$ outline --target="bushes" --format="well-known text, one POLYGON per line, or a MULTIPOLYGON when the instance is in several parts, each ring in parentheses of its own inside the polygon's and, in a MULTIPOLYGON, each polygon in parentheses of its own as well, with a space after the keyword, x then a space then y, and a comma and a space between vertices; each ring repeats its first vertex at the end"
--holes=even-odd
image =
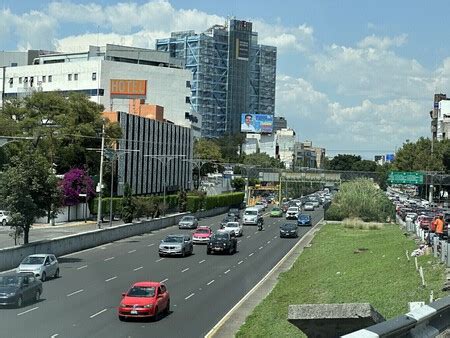
POLYGON ((332 220, 341 221, 346 218, 359 218, 364 221, 386 222, 387 218, 392 218, 394 214, 394 206, 382 191, 376 187, 372 181, 367 179, 358 179, 353 181, 347 182, 342 184, 325 216, 327 220, 332 220))

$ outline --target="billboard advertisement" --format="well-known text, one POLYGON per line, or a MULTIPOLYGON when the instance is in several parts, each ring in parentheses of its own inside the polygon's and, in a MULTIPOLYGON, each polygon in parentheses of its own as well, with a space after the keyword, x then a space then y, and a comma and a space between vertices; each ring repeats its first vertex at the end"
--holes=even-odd
POLYGON ((273 115, 267 114, 260 114, 242 113, 241 118, 241 132, 246 133, 258 133, 262 134, 267 133, 272 133, 273 129, 273 115))

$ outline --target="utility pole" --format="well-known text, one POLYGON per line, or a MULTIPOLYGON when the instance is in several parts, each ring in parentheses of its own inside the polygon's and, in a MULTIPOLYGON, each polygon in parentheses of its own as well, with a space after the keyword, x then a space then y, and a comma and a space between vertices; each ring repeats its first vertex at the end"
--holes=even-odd
POLYGON ((1 95, 2 101, 2 112, 4 111, 5 99, 6 98, 5 91, 5 84, 6 78, 5 80, 6 74, 6 66, 2 66, 2 97, 1 95))
POLYGON ((101 149, 100 168, 99 177, 98 200, 97 221, 97 227, 100 228, 103 226, 101 224, 102 220, 102 215, 101 217, 102 209, 102 195, 103 175, 103 169, 104 153, 105 133, 105 121, 103 121, 102 128, 102 134, 101 149))

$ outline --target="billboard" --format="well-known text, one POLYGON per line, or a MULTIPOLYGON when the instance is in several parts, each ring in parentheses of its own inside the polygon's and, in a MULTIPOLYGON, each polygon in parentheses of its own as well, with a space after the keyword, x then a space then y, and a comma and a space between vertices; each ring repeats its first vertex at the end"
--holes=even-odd
POLYGON ((116 79, 110 79, 110 96, 113 98, 146 98, 147 86, 147 80, 138 80, 116 79))
POLYGON ((273 115, 267 114, 260 114, 242 113, 241 118, 241 132, 246 133, 258 133, 262 134, 267 133, 272 133, 273 129, 273 115))

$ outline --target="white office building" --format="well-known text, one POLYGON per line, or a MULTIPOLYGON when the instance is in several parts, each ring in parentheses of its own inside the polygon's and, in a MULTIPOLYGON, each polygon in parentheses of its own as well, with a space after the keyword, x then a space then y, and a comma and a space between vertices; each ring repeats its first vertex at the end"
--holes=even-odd
POLYGON ((28 95, 34 91, 45 91, 78 92, 87 94, 91 100, 104 105, 106 111, 118 111, 129 112, 129 98, 136 98, 138 93, 140 99, 145 99, 145 103, 164 107, 164 118, 180 126, 191 127, 190 103, 192 72, 184 69, 184 61, 171 57, 167 53, 153 50, 113 45, 107 45, 103 47, 90 46, 89 51, 74 53, 40 53, 29 65, 21 65, 16 63, 6 66, 4 72, 0 72, 0 79, 2 98, 17 97, 28 95), (113 80, 119 80, 120 87, 113 93, 111 88, 113 80), (127 87, 127 83, 141 83, 140 88, 127 87))
POLYGON ((296 134, 294 130, 289 128, 283 128, 276 131, 277 145, 277 152, 279 160, 285 164, 286 169, 290 169, 293 167, 293 163, 295 158, 295 145, 296 139, 295 141, 296 134))

